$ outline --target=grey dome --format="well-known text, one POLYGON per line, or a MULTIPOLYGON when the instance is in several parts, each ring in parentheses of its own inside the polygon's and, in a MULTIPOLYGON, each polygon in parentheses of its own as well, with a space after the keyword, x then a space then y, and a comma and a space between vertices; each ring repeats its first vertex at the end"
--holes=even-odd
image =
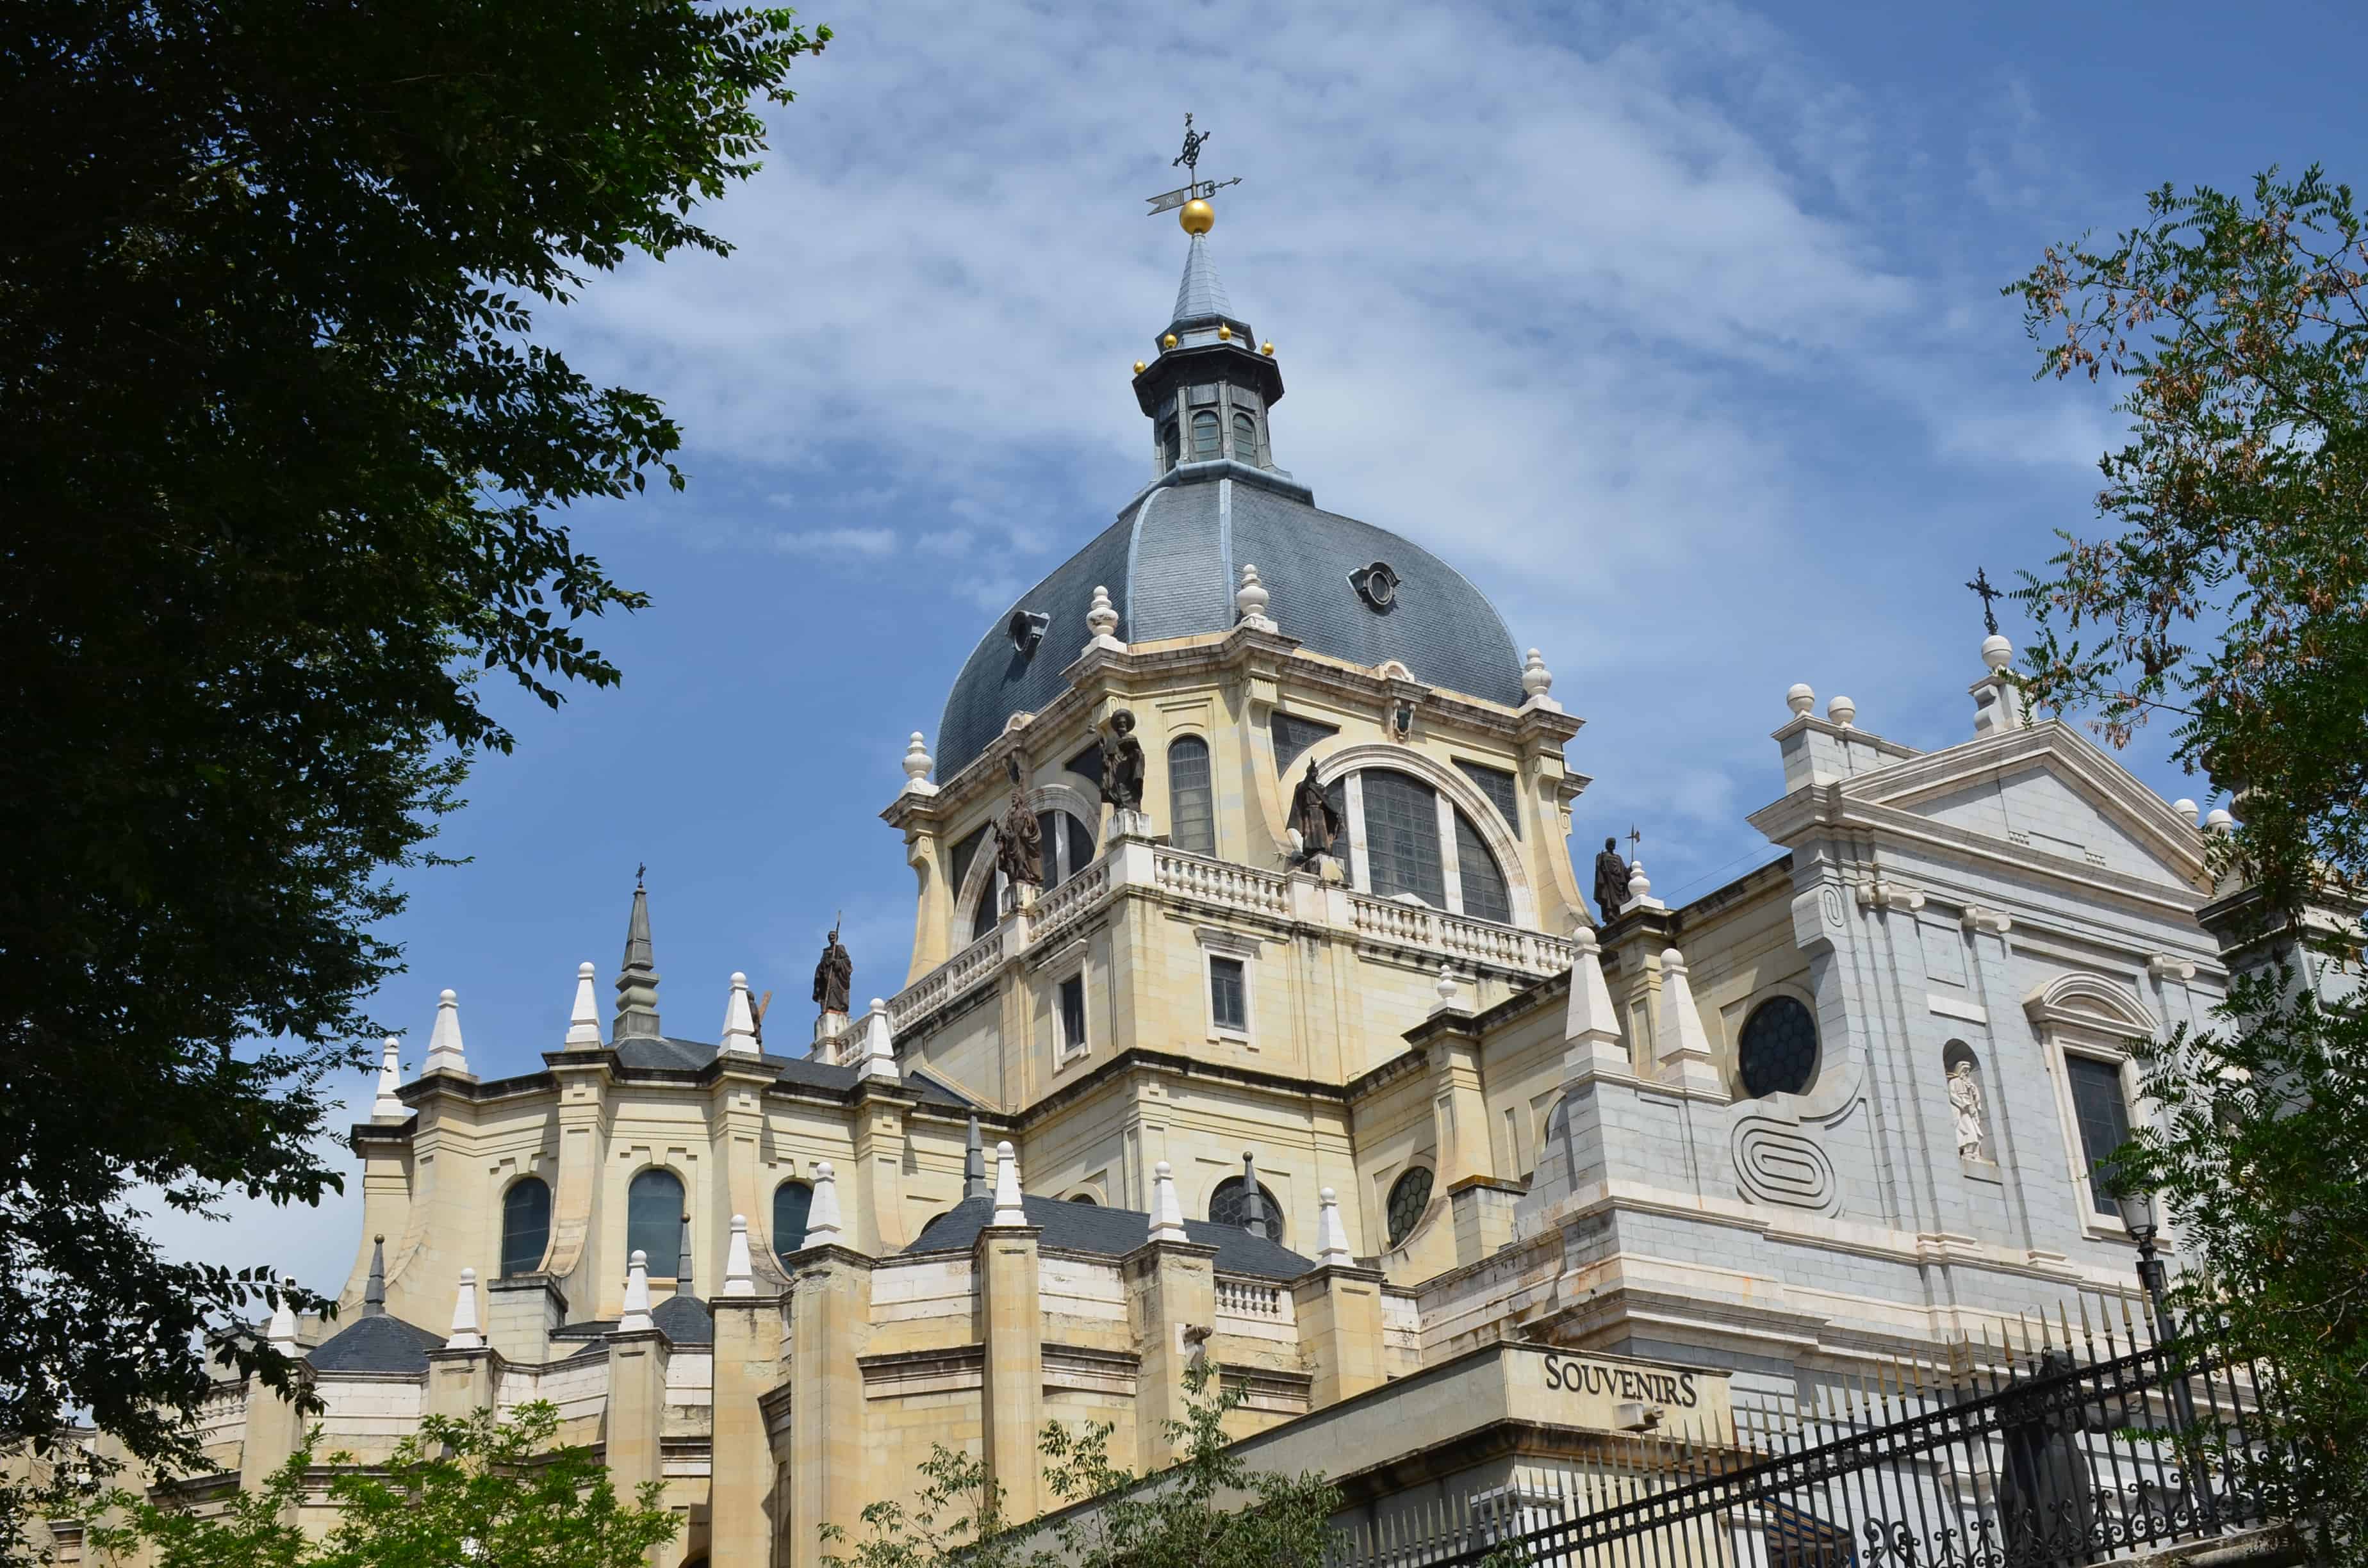
POLYGON ((1271 597, 1267 614, 1307 650, 1368 666, 1398 659, 1422 682, 1513 708, 1523 700, 1520 660, 1508 630, 1486 597, 1452 567, 1399 535, 1315 507, 1292 482, 1226 462, 1187 466, 1133 505, 1121 517, 1019 599, 983 636, 951 690, 938 735, 937 777, 949 780, 990 745, 1014 711, 1040 712, 1067 688, 1061 676, 1089 639, 1086 618, 1096 585, 1107 586, 1121 619, 1119 637, 1136 643, 1231 630, 1240 563, 1255 563, 1271 597), (1401 582, 1387 610, 1370 608, 1349 575, 1377 561, 1387 562, 1401 582), (1030 656, 1018 653, 1008 629, 1015 609, 1044 617, 1043 639, 1030 656))

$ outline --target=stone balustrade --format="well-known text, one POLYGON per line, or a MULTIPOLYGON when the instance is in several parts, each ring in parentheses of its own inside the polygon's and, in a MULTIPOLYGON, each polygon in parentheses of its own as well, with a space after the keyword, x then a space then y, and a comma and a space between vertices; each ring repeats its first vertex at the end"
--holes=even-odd
POLYGON ((1208 907, 1264 919, 1347 929, 1363 943, 1394 948, 1467 967, 1486 967, 1541 977, 1568 970, 1576 950, 1567 939, 1411 903, 1352 892, 1308 875, 1288 876, 1187 852, 1143 839, 1116 840, 1099 858, 1007 919, 889 1001, 890 1017, 898 1032, 992 979, 1005 961, 1065 935, 1132 887, 1167 902, 1208 907))

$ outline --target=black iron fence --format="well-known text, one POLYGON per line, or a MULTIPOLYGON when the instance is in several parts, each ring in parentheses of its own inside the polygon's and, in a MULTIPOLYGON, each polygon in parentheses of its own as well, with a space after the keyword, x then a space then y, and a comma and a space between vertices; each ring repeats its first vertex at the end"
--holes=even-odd
POLYGON ((2145 1344, 2130 1324, 2083 1321, 2028 1322, 2004 1345, 1957 1345, 1941 1364, 1896 1361, 1867 1376, 1823 1383, 1786 1408, 1739 1411, 1725 1430, 1608 1436, 1594 1455, 1540 1469, 1518 1468, 1508 1484, 1387 1510, 1335 1538, 1336 1568, 1451 1568, 1489 1561, 1546 1568, 2069 1568, 2266 1524, 2250 1475, 2261 1450, 2249 1428, 2261 1382, 2255 1369, 2192 1342, 2145 1344))

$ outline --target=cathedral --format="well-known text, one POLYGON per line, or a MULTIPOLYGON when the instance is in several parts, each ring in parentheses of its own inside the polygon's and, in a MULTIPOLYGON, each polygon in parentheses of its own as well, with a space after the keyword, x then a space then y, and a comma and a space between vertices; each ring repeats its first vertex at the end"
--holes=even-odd
MULTIPOLYGON (((1254 1465, 1327 1472, 1354 1519, 1585 1468, 1640 1431, 1683 1432, 1712 1444, 1881 1360, 1929 1361, 2025 1313, 2135 1293, 2131 1239, 2094 1166, 2145 1114, 2129 1042, 2204 1017, 2227 980, 2203 825, 2067 726, 2025 716, 2002 636, 1970 650, 1964 738, 1923 753, 1862 727, 1849 699, 1770 689, 1766 804, 1748 816, 1777 858, 1690 903, 1660 900, 1643 864, 1568 840, 1586 778, 1565 757, 1581 725, 1547 667, 1453 564, 1383 528, 1326 511, 1285 459, 1283 362, 1229 302, 1194 199, 1179 290, 1132 381, 1146 430, 1142 488, 982 633, 881 813, 914 878, 913 966, 896 994, 854 999, 834 932, 808 1017, 757 1009, 746 983, 659 994, 663 924, 637 887, 614 974, 586 962, 535 1074, 493 1080, 472 1072, 457 998, 444 993, 420 1075, 404 1083, 392 1040, 370 1120, 353 1129, 364 1221, 335 1320, 275 1319, 262 1333, 305 1358, 330 1450, 381 1458, 424 1415, 547 1399, 625 1486, 655 1480, 686 1525, 660 1562, 817 1565, 823 1527, 912 1491, 933 1442, 979 1454, 1021 1517, 1045 1512, 1036 1439, 1046 1423, 1114 1423, 1113 1457, 1139 1471, 1165 1462, 1189 1368, 1211 1361, 1245 1397, 1231 1423, 1254 1465)), ((215 1489, 254 1484, 299 1442, 300 1418, 269 1392, 224 1382, 203 1415, 215 1489)))

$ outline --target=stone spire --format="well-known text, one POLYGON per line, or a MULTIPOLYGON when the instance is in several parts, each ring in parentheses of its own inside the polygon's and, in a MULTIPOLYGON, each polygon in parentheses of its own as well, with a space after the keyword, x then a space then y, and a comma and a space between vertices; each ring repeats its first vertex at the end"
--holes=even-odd
POLYGON ((1155 1163, 1148 1239, 1155 1242, 1184 1242, 1188 1239, 1171 1165, 1164 1160, 1155 1163))
POLYGON ((464 1075, 468 1074, 455 992, 450 988, 440 992, 438 1013, 431 1036, 429 1051, 422 1074, 442 1072, 464 1075))
POLYGON ((997 1165, 994 1189, 995 1206, 990 1223, 995 1226, 1025 1226, 1028 1222, 1024 1210, 1017 1154, 1013 1144, 1007 1140, 997 1145, 997 1165))
POLYGON ((476 1275, 473 1268, 464 1267, 460 1274, 450 1333, 444 1347, 452 1350, 484 1348, 485 1342, 479 1329, 476 1295, 476 1275))
POLYGON ((647 1332, 655 1327, 650 1308, 646 1252, 637 1249, 631 1254, 620 1319, 617 1327, 619 1333, 647 1332))
POLYGON ((381 1233, 374 1237, 373 1251, 364 1290, 360 1316, 370 1317, 385 1314, 385 1285, 383 1250, 384 1236, 381 1233))
POLYGON ((678 1228, 679 1244, 676 1273, 675 1295, 687 1298, 694 1296, 693 1282, 694 1263, 692 1232, 689 1214, 683 1214, 678 1228))
POLYGON ((1563 1076, 1565 1083, 1606 1071, 1627 1072, 1633 1067, 1621 1038, 1620 1024, 1601 967, 1600 940, 1594 927, 1581 926, 1573 932, 1574 957, 1566 1005, 1563 1076))
POLYGON ((1336 1190, 1327 1187, 1320 1189, 1318 1223, 1316 1234, 1317 1262, 1325 1267, 1350 1267, 1354 1261, 1340 1216, 1336 1190))
POLYGON ((842 1240, 843 1225, 840 1203, 836 1189, 835 1170, 829 1162, 818 1162, 814 1167, 804 1245, 837 1244, 842 1240))
POLYGON ((731 1217, 731 1229, 722 1295, 727 1298, 747 1297, 755 1294, 752 1260, 748 1237, 748 1222, 745 1215, 735 1214, 731 1217))
POLYGON ((760 1054, 748 980, 745 972, 734 971, 731 977, 719 1054, 754 1057, 760 1054))
POLYGON ((1691 994, 1688 966, 1680 950, 1673 947, 1662 950, 1658 1062, 1662 1079, 1701 1091, 1718 1094, 1723 1086, 1699 1013, 1691 994))
MULTIPOLYGON (((1214 267, 1205 233, 1193 233, 1172 315, 1173 328, 1219 320, 1238 322, 1229 299, 1214 267)), ((1237 324, 1245 337, 1250 335, 1247 323, 1237 324)))
POLYGON ((984 1152, 978 1118, 973 1111, 969 1118, 965 1157, 963 1199, 991 1195, 985 1172, 984 1152))
POLYGON ((894 1031, 884 999, 874 997, 858 1027, 856 1060, 852 1062, 862 1078, 902 1082, 895 1053, 894 1031))
POLYGON ((628 1039, 663 1039, 657 1005, 657 989, 660 978, 655 968, 654 950, 645 889, 637 876, 622 964, 615 984, 617 1002, 612 1039, 619 1043, 628 1039))
POLYGON ((569 1026, 564 1043, 565 1049, 597 1049, 602 1044, 595 984, 596 966, 588 960, 580 964, 569 1026))
POLYGON ((388 1035, 383 1042, 381 1062, 371 1115, 373 1121, 401 1121, 408 1116, 408 1109, 400 1099, 401 1068, 398 1039, 388 1035))
POLYGON ((1253 1153, 1247 1151, 1243 1154, 1244 1174, 1242 1178, 1244 1185, 1243 1210, 1244 1227, 1250 1234, 1266 1240, 1269 1233, 1264 1197, 1257 1175, 1253 1153))

